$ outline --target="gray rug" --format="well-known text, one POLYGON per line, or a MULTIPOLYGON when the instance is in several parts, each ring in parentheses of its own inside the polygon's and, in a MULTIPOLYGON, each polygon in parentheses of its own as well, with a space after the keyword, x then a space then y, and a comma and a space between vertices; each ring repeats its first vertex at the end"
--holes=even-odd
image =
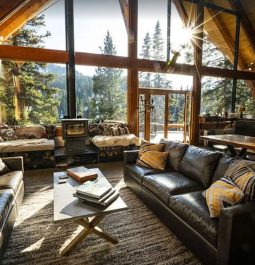
POLYGON ((39 186, 28 186, 23 204, 20 209, 18 217, 2 262, 3 265, 22 264, 36 265, 57 264, 87 264, 91 265, 98 264, 137 264, 141 265, 146 264, 178 264, 193 265, 201 263, 195 257, 171 232, 125 185, 123 181, 116 177, 109 179, 112 184, 117 184, 121 186, 120 192, 121 196, 128 206, 127 210, 111 214, 106 217, 100 226, 111 233, 118 238, 119 242, 117 245, 113 245, 96 236, 91 235, 83 242, 67 257, 60 257, 59 253, 61 249, 78 231, 80 228, 77 224, 67 223, 61 225, 53 223, 53 188, 51 185, 39 186))

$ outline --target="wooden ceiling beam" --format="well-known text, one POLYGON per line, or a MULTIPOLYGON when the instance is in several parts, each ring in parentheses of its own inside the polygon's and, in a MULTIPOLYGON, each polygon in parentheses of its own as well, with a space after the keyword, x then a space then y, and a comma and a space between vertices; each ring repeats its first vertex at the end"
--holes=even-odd
POLYGON ((233 9, 235 9, 239 14, 241 18, 241 25, 245 33, 254 52, 255 52, 255 30, 254 30, 250 21, 243 6, 243 5, 240 0, 229 0, 229 2, 233 9))
POLYGON ((68 53, 65 51, 38 48, 26 47, 9 46, 5 45, 0 45, 0 59, 12 60, 19 61, 33 61, 49 63, 67 63, 68 61, 68 53))
POLYGON ((11 0, 13 1, 0 0, 0 22, 7 17, 12 14, 16 10, 21 7, 23 3, 27 1, 21 0, 11 0))
POLYGON ((124 21, 127 32, 128 32, 129 18, 129 7, 128 0, 119 0, 120 5, 124 21))
MULTIPOLYGON (((233 63, 234 63, 235 49, 235 41, 232 37, 229 30, 228 30, 224 21, 221 17, 219 13, 217 16, 217 13, 212 9, 209 8, 207 9, 212 19, 219 31, 219 32, 227 45, 231 52, 231 56, 233 57, 232 62, 233 63)), ((239 65, 241 69, 244 69, 246 64, 245 63, 242 56, 239 55, 238 62, 239 65)), ((230 59, 231 61, 231 58, 230 59)))
POLYGON ((12 35, 20 28, 29 20, 38 14, 42 9, 47 7, 47 6, 53 2, 52 0, 31 0, 26 2, 22 7, 17 10, 17 12, 12 13, 8 18, 1 21, 0 22, 0 36, 2 36, 4 40, 5 40, 12 35))

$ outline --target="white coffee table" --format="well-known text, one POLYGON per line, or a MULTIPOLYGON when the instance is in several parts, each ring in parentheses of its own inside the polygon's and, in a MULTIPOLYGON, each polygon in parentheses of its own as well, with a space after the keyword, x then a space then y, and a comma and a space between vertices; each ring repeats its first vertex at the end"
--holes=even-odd
MULTIPOLYGON (((98 225, 103 219, 106 215, 115 212, 123 210, 127 208, 127 206, 120 196, 110 205, 106 208, 99 208, 88 205, 79 201, 77 198, 73 197, 73 193, 75 192, 75 187, 81 184, 70 176, 65 184, 58 184, 59 176, 64 174, 64 172, 54 172, 54 222, 65 222, 67 221, 77 223, 85 228, 62 250, 61 255, 66 255, 68 254, 91 233, 97 234, 99 236, 114 244, 118 243, 117 239, 100 229, 98 225)), ((111 186, 111 185, 103 174, 99 169, 96 169, 98 173, 98 180, 97 182, 111 186)))

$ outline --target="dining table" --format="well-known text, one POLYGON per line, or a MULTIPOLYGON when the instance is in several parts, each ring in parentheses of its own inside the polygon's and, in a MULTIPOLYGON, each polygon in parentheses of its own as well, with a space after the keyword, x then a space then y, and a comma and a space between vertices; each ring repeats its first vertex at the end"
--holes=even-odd
POLYGON ((248 149, 254 151, 255 151, 255 137, 242 135, 234 134, 222 134, 220 135, 211 135, 201 136, 199 137, 203 140, 207 140, 209 142, 217 144, 226 145, 229 151, 231 156, 236 157, 234 156, 238 156, 242 158, 246 158, 246 154, 248 149), (236 148, 241 148, 241 151, 237 154, 235 147, 236 148))

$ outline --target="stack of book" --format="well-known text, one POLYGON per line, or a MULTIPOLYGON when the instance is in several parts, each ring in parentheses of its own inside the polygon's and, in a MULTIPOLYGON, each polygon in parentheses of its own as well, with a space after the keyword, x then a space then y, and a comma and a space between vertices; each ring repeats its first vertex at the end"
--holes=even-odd
POLYGON ((85 203, 100 207, 106 207, 110 205, 119 195, 119 194, 115 189, 110 186, 91 181, 87 181, 87 182, 81 185, 76 188, 76 193, 73 195, 76 197, 81 201, 85 203))

